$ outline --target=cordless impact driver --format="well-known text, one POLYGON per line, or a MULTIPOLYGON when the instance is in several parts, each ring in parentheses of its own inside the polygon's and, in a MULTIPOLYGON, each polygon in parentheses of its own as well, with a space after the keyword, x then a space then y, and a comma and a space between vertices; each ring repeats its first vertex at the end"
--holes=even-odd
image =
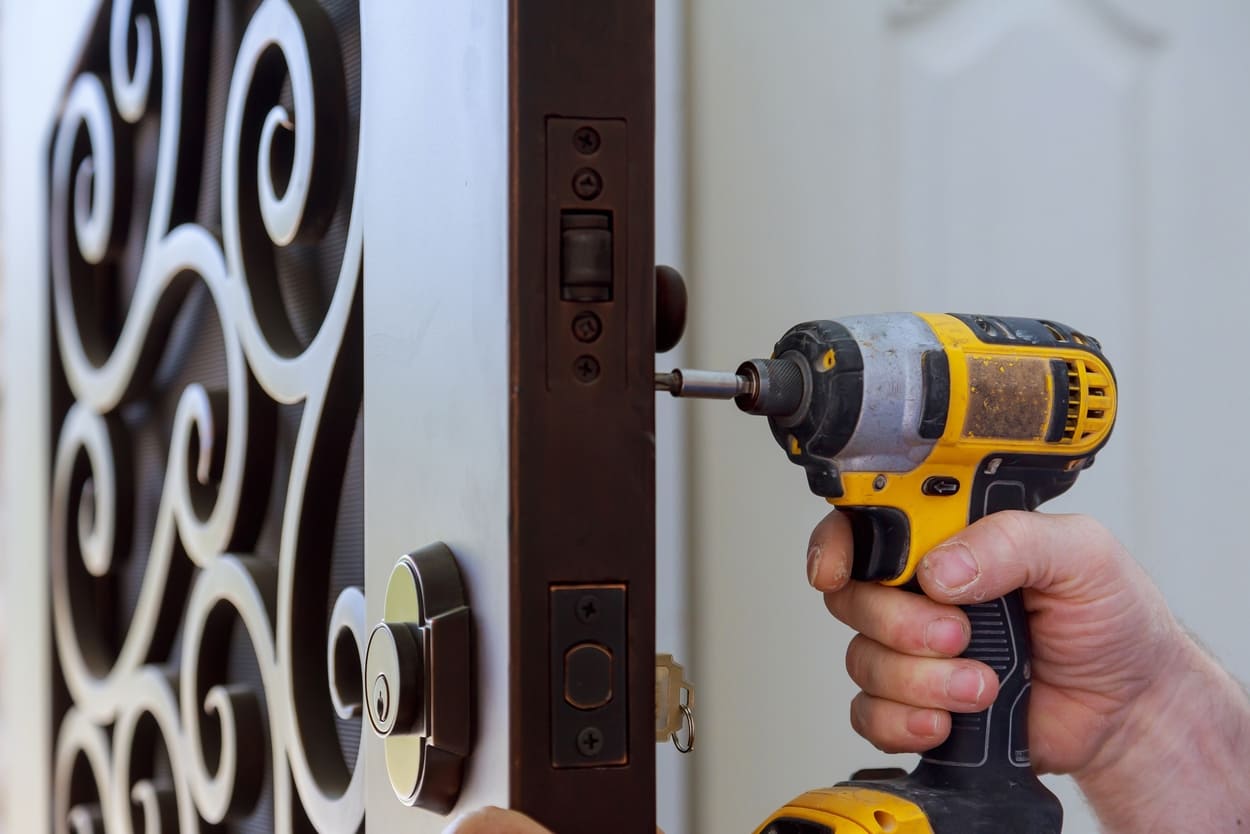
MULTIPOLYGON (((1031 510, 1069 488, 1109 438, 1116 412, 1115 378, 1097 340, 1053 321, 972 315, 907 313, 863 316, 798 324, 781 337, 771 358, 746 361, 735 373, 682 370, 657 375, 657 387, 678 396, 732 399, 745 412, 767 416, 772 433, 791 460, 805 469, 811 490, 843 511, 851 522, 854 540, 852 578, 919 590, 913 579, 919 560, 936 545, 984 515, 1003 510, 1031 510)), ((948 740, 924 754, 915 771, 895 778, 851 781, 801 794, 756 829, 761 834, 1060 834, 1061 805, 1032 772, 1027 733, 1031 664, 1027 619, 1019 590, 998 599, 964 607, 972 627, 966 656, 994 669, 1001 683, 995 702, 983 713, 954 715, 948 740)))

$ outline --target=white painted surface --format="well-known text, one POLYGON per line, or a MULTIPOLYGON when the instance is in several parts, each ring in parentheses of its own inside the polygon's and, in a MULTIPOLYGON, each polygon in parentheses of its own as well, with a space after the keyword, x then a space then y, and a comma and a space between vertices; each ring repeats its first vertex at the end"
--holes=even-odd
POLYGON ((42 0, 36 4, 15 0, 0 5, 0 269, 5 319, 0 347, 7 403, 21 402, 21 408, 5 408, 0 433, 5 522, 0 532, 0 617, 9 636, 0 666, 0 714, 5 715, 5 731, 0 739, 4 759, 11 764, 0 787, 5 818, 0 824, 15 832, 46 831, 50 797, 50 706, 46 681, 50 680, 50 640, 46 564, 46 528, 48 488, 47 337, 46 257, 45 248, 47 141, 54 113, 93 3, 89 0, 42 0))
MULTIPOLYGON (((1250 70, 1250 5, 1226 2, 1130 3, 1118 0, 919 0, 869 4, 808 0, 763 4, 740 0, 692 0, 690 27, 690 264, 693 301, 689 362, 727 368, 750 354, 766 354, 781 332, 798 320, 901 309, 1049 316, 1098 335, 1117 369, 1123 404, 1115 436, 1093 470, 1049 509, 1089 512, 1109 525, 1156 577, 1177 612, 1237 675, 1250 676, 1245 590, 1250 584, 1243 522, 1250 486, 1241 471, 1250 391, 1242 382, 1250 267, 1250 103, 1240 89, 1250 70)), ((847 706, 854 692, 841 663, 849 631, 832 621, 803 577, 806 535, 825 511, 761 424, 721 404, 691 405, 694 640, 700 702, 695 831, 745 830, 799 791, 846 777, 855 768, 889 762, 849 729, 847 706)), ((1094 832, 1096 826, 1071 782, 1055 779, 1067 810, 1066 833, 1094 832)))
MULTIPOLYGON (((365 230, 364 361, 367 620, 380 621, 386 580, 399 554, 441 539, 456 553, 474 608, 478 708, 475 718, 476 744, 456 813, 488 804, 508 805, 509 686, 508 389, 507 3, 497 0, 434 4, 398 4, 375 0, 362 4, 363 104, 361 134, 365 230)), ((367 824, 370 830, 432 833, 445 829, 448 818, 399 805, 386 778, 381 743, 365 732, 367 824)))
MULTIPOLYGON (((688 503, 689 478, 687 429, 688 415, 683 404, 666 394, 658 394, 656 404, 656 652, 673 654, 679 663, 688 664, 691 658, 690 627, 691 623, 688 503)), ((656 262, 681 269, 685 268, 686 122, 685 4, 680 0, 656 0, 656 125, 655 240, 656 262)), ((680 754, 671 743, 661 743, 656 749, 657 823, 666 834, 685 834, 692 831, 690 793, 696 756, 680 754)), ((672 351, 656 357, 657 369, 669 369, 683 362, 684 344, 672 351)))
MULTIPOLYGON (((481 1, 414 8, 364 1, 364 120, 361 143, 366 197, 362 208, 370 235, 366 271, 396 279, 367 281, 365 297, 366 401, 367 580, 371 622, 380 619, 381 589, 398 554, 442 537, 458 554, 479 611, 507 612, 507 514, 483 510, 507 506, 507 300, 506 2, 481 1), (423 390, 455 391, 459 397, 433 404, 418 395, 423 390), (467 360, 478 383, 467 387, 439 375, 461 377, 467 360), (475 332, 474 351, 466 352, 461 335, 475 332), (459 75, 448 83, 445 67, 456 66, 459 75), (443 195, 439 201, 419 198, 432 192, 443 195)), ((5 770, 0 828, 24 833, 46 830, 50 801, 50 707, 46 682, 50 680, 46 556, 48 472, 46 241, 44 185, 48 134, 84 30, 97 5, 93 0, 12 1, 0 5, 0 271, 4 279, 3 375, 7 402, 21 401, 22 409, 5 408, 0 433, 5 521, 0 562, 3 630, 22 637, 8 642, 2 661, 3 759, 24 765, 5 770)), ((507 804, 507 617, 478 617, 480 712, 476 753, 461 805, 507 804)), ((441 832, 448 818, 403 808, 393 797, 375 739, 365 732, 362 753, 369 758, 368 812, 371 829, 441 832)))

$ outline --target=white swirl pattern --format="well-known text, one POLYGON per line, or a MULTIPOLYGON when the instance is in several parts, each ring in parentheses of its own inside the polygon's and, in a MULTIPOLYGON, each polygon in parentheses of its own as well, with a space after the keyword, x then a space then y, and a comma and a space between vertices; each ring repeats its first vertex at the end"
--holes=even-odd
POLYGON ((362 235, 357 212, 350 215, 339 275, 319 328, 305 347, 272 341, 250 283, 273 278, 249 272, 249 244, 261 233, 274 250, 317 237, 339 199, 357 206, 356 194, 341 194, 343 68, 328 15, 311 0, 263 0, 248 21, 230 77, 221 165, 221 231, 172 219, 183 144, 181 113, 191 0, 113 1, 108 22, 107 79, 84 69, 72 84, 56 130, 51 155, 51 273, 57 346, 72 403, 58 432, 51 504, 51 576, 55 637, 60 669, 72 703, 58 726, 55 767, 55 831, 194 832, 248 810, 268 769, 273 789, 273 830, 290 832, 305 820, 321 831, 357 831, 364 823, 363 756, 350 769, 332 738, 335 717, 360 719, 359 680, 344 681, 335 653, 354 646, 362 665, 365 629, 362 592, 350 586, 337 597, 327 634, 294 633, 297 580, 303 571, 328 571, 328 564, 300 563, 309 485, 325 435, 342 430, 338 395, 341 363, 359 359, 362 235), (100 635, 91 614, 92 584, 118 567, 132 493, 119 410, 148 385, 173 320, 196 283, 205 286, 219 325, 227 383, 222 391, 191 383, 178 395, 159 500, 137 600, 117 646, 100 635), (127 196, 132 170, 127 130, 153 116, 159 123, 153 191, 138 273, 121 326, 112 340, 79 324, 94 314, 82 301, 101 264, 113 262, 131 231, 127 196), (277 403, 302 405, 282 512, 279 552, 268 558, 234 548, 256 457, 273 453, 249 429, 277 403), (241 624, 258 666, 263 693, 206 674, 234 624, 241 624), (156 649, 173 605, 181 653, 168 663, 156 649), (284 184, 272 169, 278 131, 290 131, 293 151, 284 184), (295 106, 281 107, 267 67, 278 59, 295 106), (178 571, 191 572, 190 592, 171 600, 166 591, 178 571), (169 764, 156 776, 150 761, 159 746, 169 764), (310 657, 326 666, 324 679, 309 674, 310 657), (310 696, 306 688, 329 679, 329 691, 310 696), (257 96, 274 99, 255 108, 257 96))

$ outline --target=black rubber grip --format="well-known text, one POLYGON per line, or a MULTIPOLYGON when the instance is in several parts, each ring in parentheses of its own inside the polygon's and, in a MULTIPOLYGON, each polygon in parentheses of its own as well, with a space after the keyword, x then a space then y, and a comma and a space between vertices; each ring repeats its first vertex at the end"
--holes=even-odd
POLYGON ((1027 622, 1021 592, 1014 591, 1004 597, 984 603, 962 606, 971 623, 971 642, 962 657, 980 661, 994 670, 999 680, 999 694, 990 708, 980 713, 952 715, 952 728, 948 741, 924 754, 923 759, 928 764, 944 766, 951 773, 942 780, 951 784, 974 783, 996 770, 1006 769, 1009 776, 1031 766, 1027 728, 1031 669, 1031 652, 1027 622))
MULTIPOLYGON (((952 731, 944 743, 923 755, 921 769, 934 768, 931 776, 948 786, 969 785, 985 780, 998 781, 1016 779, 1022 772, 1031 777, 1028 735, 1028 711, 1031 682, 1031 648, 1027 617, 1020 591, 1014 591, 1001 598, 962 607, 971 624, 970 644, 962 657, 980 661, 994 670, 999 680, 999 690, 995 702, 985 711, 972 714, 952 713, 952 731)), ((1031 510, 1028 493, 1023 484, 1013 478, 996 479, 981 472, 978 477, 987 481, 980 500, 972 500, 969 515, 970 524, 991 513, 1006 510, 1031 510)))
MULTIPOLYGON (((1030 766, 1027 727, 1031 655, 1027 619, 1019 590, 999 599, 962 607, 971 624, 970 644, 962 657, 980 661, 994 670, 999 679, 999 693, 994 704, 981 714, 952 714, 952 729, 948 740, 923 756, 926 761, 959 769, 1004 767, 1027 770, 1030 766)), ((906 515, 897 509, 885 507, 863 507, 843 511, 851 524, 854 543, 852 577, 860 581, 881 581, 896 578, 906 566, 910 531, 906 515)), ((1028 494, 1015 483, 993 484, 984 493, 983 512, 974 516, 1007 509, 1024 509, 1028 494)), ((920 587, 913 581, 907 588, 920 594, 920 587)))
MULTIPOLYGON (((974 714, 952 714, 952 732, 943 744, 925 753, 916 769, 905 777, 871 780, 861 777, 846 784, 882 790, 910 800, 922 808, 933 834, 1060 834, 1063 811, 1056 797, 1041 783, 1031 768, 1028 737, 1028 712, 1031 683, 1031 646, 1021 592, 1015 591, 1002 598, 963 607, 971 623, 971 643, 962 656, 987 664, 1000 678, 997 699, 987 710, 974 714)), ((992 476, 980 471, 970 492, 970 523, 993 511, 1033 508, 1052 493, 1042 488, 1055 479, 1053 469, 1032 469, 1003 465, 992 476)), ((899 539, 882 508, 857 508, 851 515, 855 547, 854 578, 882 578, 899 559, 899 539)), ((914 579, 904 588, 921 594, 920 586, 914 579)), ((906 555, 905 536, 900 554, 906 555)))
MULTIPOLYGON (((996 700, 987 710, 973 714, 952 714, 952 730, 946 742, 927 752, 900 792, 922 801, 935 834, 993 834, 1008 830, 1022 834, 1060 834, 1063 810, 1057 798, 1042 784, 1031 768, 1028 728, 1031 681, 1031 642, 1022 593, 1017 590, 992 601, 962 606, 971 624, 970 644, 962 656, 988 665, 1000 679, 996 700)), ((987 481, 981 490, 975 489, 969 519, 971 523, 990 513, 1005 510, 1034 510, 1042 493, 1031 494, 1015 470, 1002 469, 998 478, 980 473, 977 478, 987 481)))

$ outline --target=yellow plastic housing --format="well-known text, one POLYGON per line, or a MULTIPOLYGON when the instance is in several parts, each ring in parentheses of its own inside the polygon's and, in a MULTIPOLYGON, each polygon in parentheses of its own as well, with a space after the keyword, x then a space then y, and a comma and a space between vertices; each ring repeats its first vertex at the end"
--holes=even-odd
POLYGON ((950 315, 917 313, 931 327, 948 354, 950 381, 950 398, 946 428, 923 463, 906 473, 887 473, 881 486, 879 471, 840 471, 844 494, 828 502, 841 508, 890 507, 902 511, 908 518, 910 533, 906 569, 886 584, 902 585, 911 579, 921 558, 937 545, 967 526, 973 480, 981 463, 994 453, 1048 455, 1066 459, 1066 466, 1077 469, 1106 440, 1114 422, 1117 402, 1114 378, 1109 368, 1095 353, 1078 347, 985 343, 962 321, 950 315), (1069 404, 1062 440, 1046 442, 1055 384, 1050 373, 1038 373, 1054 359, 1063 360, 1068 368, 1069 404), (920 486, 931 476, 957 477, 964 488, 955 496, 925 496, 920 486))
POLYGON ((828 827, 833 834, 934 834, 921 808, 909 801, 888 793, 861 787, 840 786, 808 791, 781 808, 756 830, 754 834, 767 834, 770 825, 777 820, 788 819, 809 821, 828 827))

